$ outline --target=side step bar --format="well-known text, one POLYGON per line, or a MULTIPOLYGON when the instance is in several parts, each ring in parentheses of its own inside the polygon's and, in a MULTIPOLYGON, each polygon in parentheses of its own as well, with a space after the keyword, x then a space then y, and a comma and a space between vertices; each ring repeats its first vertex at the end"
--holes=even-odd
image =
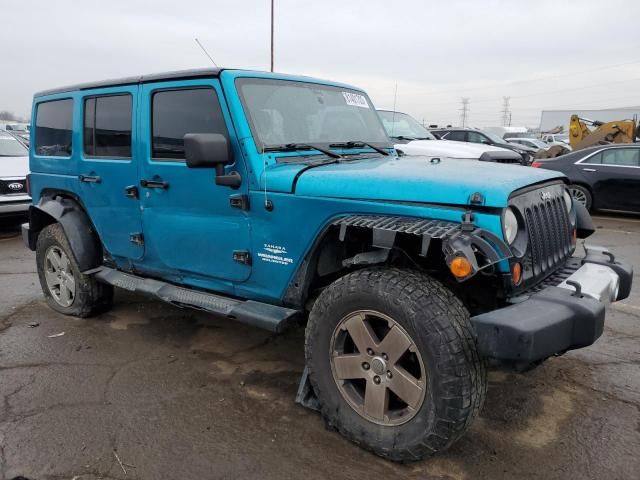
POLYGON ((154 279, 145 278, 106 267, 100 267, 84 273, 94 275, 98 280, 129 291, 155 296, 168 303, 181 307, 189 307, 225 316, 230 319, 275 332, 282 332, 289 320, 301 312, 301 311, 249 300, 245 301, 177 286, 154 279))

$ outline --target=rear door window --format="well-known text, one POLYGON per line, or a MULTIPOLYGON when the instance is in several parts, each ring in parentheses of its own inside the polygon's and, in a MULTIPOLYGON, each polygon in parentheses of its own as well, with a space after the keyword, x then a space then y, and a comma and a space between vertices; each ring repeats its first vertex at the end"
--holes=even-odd
POLYGON ((445 137, 447 140, 462 141, 466 141, 465 136, 465 132, 463 131, 452 131, 445 137))
POLYGON ((615 149, 605 150, 602 154, 602 164, 620 166, 629 166, 636 167, 640 166, 640 149, 615 148, 615 149))
POLYGON ((84 153, 89 156, 116 158, 131 158, 132 118, 132 96, 128 94, 94 97, 85 99, 84 122, 84 153))
POLYGON ((70 157, 72 153, 72 123, 73 99, 64 99, 45 102, 38 104, 36 112, 36 134, 35 151, 38 156, 53 156, 70 157))

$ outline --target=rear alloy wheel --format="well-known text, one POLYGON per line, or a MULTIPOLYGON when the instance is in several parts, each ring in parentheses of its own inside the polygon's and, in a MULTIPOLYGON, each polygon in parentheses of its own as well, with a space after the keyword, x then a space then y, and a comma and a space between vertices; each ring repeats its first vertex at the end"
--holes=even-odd
POLYGON ((358 445, 388 459, 404 462, 422 459, 447 448, 467 430, 481 409, 486 394, 486 368, 478 353, 468 312, 458 298, 438 281, 420 272, 384 267, 373 267, 355 271, 340 278, 324 289, 313 305, 306 330, 305 356, 311 384, 317 397, 319 409, 328 425, 358 445))
POLYGON ((376 311, 360 310, 347 315, 337 326, 332 338, 331 357, 332 372, 340 393, 358 414, 368 420, 381 425, 399 425, 413 418, 423 403, 426 391, 425 372, 422 358, 409 334, 391 317, 376 311), (382 337, 381 341, 377 340, 378 336, 382 337))
POLYGON ((81 317, 86 317, 104 312, 111 307, 113 299, 113 287, 99 282, 92 276, 83 274, 70 247, 68 240, 61 225, 56 223, 45 227, 38 235, 36 250, 36 260, 39 279, 44 295, 50 307, 63 314, 81 317))
POLYGON ((69 259, 66 253, 57 246, 52 246, 47 249, 45 256, 45 261, 44 272, 46 284, 53 299, 62 307, 70 307, 75 299, 76 287, 73 271, 71 268, 69 259))
POLYGON ((592 206, 592 195, 588 189, 580 185, 572 184, 568 188, 571 195, 574 200, 584 206, 588 210, 590 210, 592 206))

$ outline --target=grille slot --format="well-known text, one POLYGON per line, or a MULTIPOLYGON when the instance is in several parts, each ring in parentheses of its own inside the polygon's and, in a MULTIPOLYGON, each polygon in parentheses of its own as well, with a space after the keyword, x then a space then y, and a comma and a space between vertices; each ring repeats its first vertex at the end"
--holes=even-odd
POLYGON ((567 258, 571 251, 571 235, 570 222, 562 197, 555 197, 535 204, 527 205, 524 210, 524 216, 529 237, 532 272, 534 277, 538 278, 554 270, 556 266, 567 258))

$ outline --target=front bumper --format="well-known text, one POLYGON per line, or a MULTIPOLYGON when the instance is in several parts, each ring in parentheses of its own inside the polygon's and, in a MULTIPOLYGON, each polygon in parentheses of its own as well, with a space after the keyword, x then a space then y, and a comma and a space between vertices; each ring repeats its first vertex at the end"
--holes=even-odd
POLYGON ((630 293, 633 274, 632 266, 617 260, 606 249, 585 247, 588 254, 582 259, 573 257, 568 262, 576 266, 573 274, 563 280, 513 300, 512 305, 470 318, 477 336, 478 349, 484 357, 505 362, 528 364, 543 360, 554 355, 593 344, 602 335, 605 316, 605 302, 625 299, 630 293), (584 285, 579 282, 582 278, 584 285), (600 266, 607 268, 593 268, 600 266))
POLYGON ((7 215, 13 215, 27 213, 31 204, 30 198, 26 200, 14 201, 0 202, 0 216, 7 215))

